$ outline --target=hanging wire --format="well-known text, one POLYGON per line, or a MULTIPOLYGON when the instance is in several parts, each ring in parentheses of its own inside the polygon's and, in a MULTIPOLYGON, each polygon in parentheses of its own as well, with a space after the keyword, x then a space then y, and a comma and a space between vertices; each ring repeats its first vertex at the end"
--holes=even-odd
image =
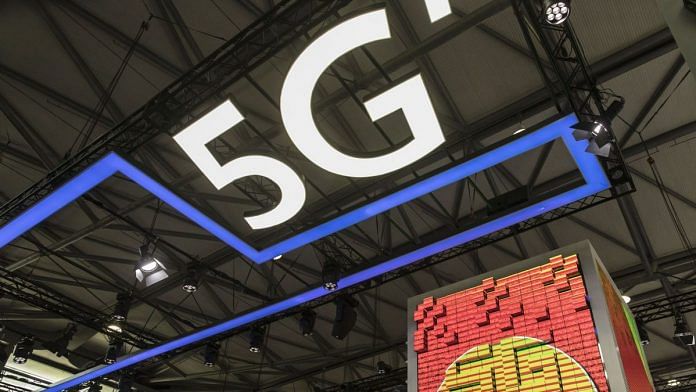
POLYGON ((142 22, 136 36, 123 59, 116 73, 105 90, 94 110, 95 115, 87 121, 68 151, 68 155, 72 155, 73 151, 77 146, 80 149, 85 146, 95 128, 102 116, 107 104, 111 102, 111 98, 138 44, 144 33, 148 28, 150 21, 154 15, 150 15, 148 19, 142 22))

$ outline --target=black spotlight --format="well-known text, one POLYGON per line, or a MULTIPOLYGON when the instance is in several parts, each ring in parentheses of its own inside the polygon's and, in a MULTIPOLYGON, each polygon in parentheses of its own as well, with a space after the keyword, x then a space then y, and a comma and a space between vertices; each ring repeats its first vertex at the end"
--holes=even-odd
POLYGON ((111 317, 113 320, 122 322, 126 320, 127 318, 130 307, 130 295, 126 293, 119 293, 117 296, 117 302, 115 306, 111 317))
POLYGON ((695 13, 696 13, 696 0, 684 0, 684 4, 685 8, 695 13))
POLYGON ((217 362, 219 355, 220 344, 216 342, 211 342, 206 344, 204 354, 204 360, 203 364, 207 367, 214 367, 217 362))
POLYGON ((311 336, 313 333, 317 315, 314 311, 308 309, 302 312, 301 317, 299 321, 299 328, 303 336, 311 336))
POLYGON ((131 392, 134 382, 132 374, 124 373, 120 376, 118 384, 118 392, 131 392))
POLYGON ((198 290, 199 278, 199 273, 197 269, 192 267, 187 270, 187 274, 182 285, 182 290, 188 293, 193 293, 198 290))
POLYGON ((4 369, 9 358, 8 346, 0 341, 0 370, 4 369))
POLYGON ((334 259, 327 259, 324 264, 322 270, 322 275, 323 287, 328 291, 335 291, 338 287, 338 282, 341 276, 341 263, 334 259))
POLYGON ((572 126, 574 130, 573 135, 576 140, 589 140, 589 145, 585 151, 599 156, 608 157, 611 151, 612 136, 609 129, 613 120, 623 108, 625 103, 624 99, 617 99, 610 104, 603 116, 594 121, 582 121, 572 126))
POLYGON ((109 345, 104 359, 104 363, 108 364, 112 364, 116 362, 119 356, 121 355, 123 347, 123 342, 119 339, 112 339, 109 345))
POLYGON ((570 15, 571 9, 570 0, 559 1, 551 0, 544 0, 544 20, 548 23, 552 25, 561 25, 567 20, 570 15))
POLYGON ((15 347, 14 352, 13 362, 17 364, 22 364, 26 363, 33 352, 34 348, 34 338, 30 336, 23 336, 19 342, 15 347))
POLYGON ((335 317, 331 335, 338 340, 342 340, 345 338, 355 325, 357 320, 357 313, 355 309, 358 305, 358 302, 353 298, 349 296, 344 296, 336 299, 335 303, 336 307, 336 315, 335 317))
POLYGON ((168 277, 167 269, 163 263, 154 256, 155 249, 155 245, 149 242, 140 247, 139 250, 140 257, 135 266, 135 274, 138 281, 145 284, 147 286, 154 284, 168 277))
POLYGON ((691 346, 696 345, 696 339, 693 333, 685 322, 682 317, 678 317, 675 326, 674 338, 675 342, 682 344, 684 346, 691 346))
POLYGON ((55 354, 59 357, 65 356, 67 353, 67 347, 69 343, 72 339, 77 330, 77 326, 73 323, 69 323, 60 337, 53 341, 48 342, 44 343, 44 347, 55 354))
POLYGON ((391 372, 392 368, 391 366, 380 360, 377 364, 377 373, 381 375, 387 374, 391 372))
POLYGON ((262 348, 265 332, 265 327, 253 327, 249 332, 248 338, 249 342, 249 351, 253 353, 257 353, 261 351, 261 346, 262 348))
POLYGON ((637 319, 636 324, 640 340, 642 346, 646 346, 650 344, 650 340, 647 329, 645 328, 645 324, 641 319, 637 319))

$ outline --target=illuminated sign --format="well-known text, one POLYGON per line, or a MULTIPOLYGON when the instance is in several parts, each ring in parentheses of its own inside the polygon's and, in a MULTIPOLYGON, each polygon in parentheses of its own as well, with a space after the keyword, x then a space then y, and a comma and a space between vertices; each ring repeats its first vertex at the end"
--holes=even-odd
POLYGON ((548 261, 540 265, 538 261, 524 262, 514 269, 523 269, 517 273, 494 272, 410 300, 408 309, 413 311, 409 342, 409 392, 481 391, 516 392, 522 391, 549 392, 565 391, 582 392, 607 392, 611 389, 632 392, 654 391, 637 333, 633 327, 633 317, 601 264, 586 242, 567 250, 571 255, 535 259, 548 261))
MULTIPOLYGON (((573 189, 565 189, 544 200, 535 200, 521 207, 422 247, 380 262, 341 278, 338 283, 340 288, 353 286, 456 246, 466 243, 606 190, 610 184, 600 163, 594 155, 586 153, 587 140, 574 140, 571 126, 578 121, 573 114, 511 138, 504 143, 405 184, 396 191, 369 201, 315 226, 310 227, 262 248, 254 247, 116 153, 109 154, 32 206, 0 229, 0 249, 118 172, 127 177, 255 263, 263 263, 442 188, 448 186, 556 140, 562 141, 585 182, 573 189)), ((338 175, 353 177, 372 177, 395 171, 420 159, 443 143, 444 138, 426 88, 420 75, 409 77, 364 103, 370 118, 375 121, 397 111, 401 112, 409 126, 412 139, 390 153, 368 158, 355 157, 338 151, 323 138, 312 117, 310 104, 312 91, 321 72, 342 54, 365 43, 390 38, 385 10, 381 9, 359 15, 341 23, 324 33, 300 55, 289 71, 281 93, 281 113, 290 138, 300 152, 320 168, 338 175)), ((282 198, 272 209, 244 218, 252 229, 263 229, 288 221, 300 211, 305 202, 306 194, 302 178, 291 166, 273 157, 255 154, 241 156, 221 165, 205 145, 245 119, 231 101, 225 101, 177 134, 174 139, 216 188, 220 189, 239 179, 253 175, 266 177, 279 187, 282 198)), ((323 288, 313 288, 287 299, 236 316, 224 322, 132 354, 112 364, 99 366, 50 387, 46 391, 56 392, 111 373, 138 363, 255 322, 269 316, 292 308, 328 294, 323 288)), ((442 1, 430 1, 427 6, 431 20, 437 20, 447 12, 442 1)))

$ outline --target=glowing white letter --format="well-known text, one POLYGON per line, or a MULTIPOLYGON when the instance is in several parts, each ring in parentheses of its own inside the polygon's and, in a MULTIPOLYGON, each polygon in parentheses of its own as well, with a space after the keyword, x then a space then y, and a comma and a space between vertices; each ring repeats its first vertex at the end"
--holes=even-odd
POLYGON ((290 68, 281 93, 281 111, 283 122, 292 141, 307 158, 320 167, 335 174, 352 177, 372 177, 398 170, 416 161, 432 151, 445 140, 422 78, 418 75, 403 82, 365 103, 368 113, 373 121, 401 109, 412 131, 413 140, 395 151, 381 156, 369 158, 360 158, 344 154, 336 149, 326 141, 318 130, 312 114, 311 105, 312 92, 322 73, 339 57, 354 49, 371 42, 390 38, 389 27, 385 10, 381 9, 357 16, 340 24, 323 34, 305 49, 290 68))
POLYGON ((224 102, 177 134, 174 139, 202 172, 218 190, 238 179, 253 175, 263 176, 274 182, 279 188, 281 192, 281 198, 279 202, 272 210, 253 216, 244 217, 248 224, 254 229, 260 229, 270 227, 287 221, 299 212, 303 205, 306 197, 304 184, 300 178, 290 167, 276 159, 260 155, 251 155, 239 157, 221 166, 205 145, 210 142, 238 123, 243 121, 243 116, 229 100, 224 102))

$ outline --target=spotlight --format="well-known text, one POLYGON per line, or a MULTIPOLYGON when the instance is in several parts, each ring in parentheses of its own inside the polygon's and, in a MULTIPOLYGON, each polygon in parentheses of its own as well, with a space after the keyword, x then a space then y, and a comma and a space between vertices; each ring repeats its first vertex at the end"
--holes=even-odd
POLYGON ((135 266, 135 272, 137 280, 147 286, 154 284, 168 277, 167 270, 162 262, 159 261, 154 255, 154 246, 150 243, 146 243, 139 248, 140 257, 135 266))
POLYGON ((125 373, 120 376, 118 384, 118 392, 131 392, 133 384, 133 378, 131 374, 125 373))
POLYGON ((336 314, 331 335, 338 340, 342 340, 345 338, 355 325, 357 320, 357 313, 355 309, 358 306, 358 302, 350 296, 338 297, 335 302, 336 308, 336 314))
POLYGON ((546 22, 552 25, 561 25, 567 20, 570 15, 571 9, 570 4, 570 0, 561 1, 547 0, 544 3, 544 18, 546 22))
POLYGON ((341 264, 337 260, 333 259, 326 259, 323 267, 322 272, 323 287, 328 291, 335 291, 338 287, 338 282, 341 276, 341 264))
POLYGON ((282 259, 283 255, 281 254, 274 256, 273 259, 274 261, 278 261, 278 260, 282 259))
POLYGON ((184 280, 184 282, 182 286, 182 290, 188 293, 193 293, 197 291, 199 282, 199 275, 198 270, 192 267, 187 271, 187 275, 184 280))
POLYGON ((688 326, 681 317, 678 317, 676 322, 674 335, 673 337, 675 341, 685 346, 691 346, 696 345, 696 339, 693 333, 688 326))
POLYGON ((111 316, 112 320, 120 322, 126 321, 130 307, 130 295, 126 293, 119 293, 117 296, 117 302, 115 306, 111 316))
POLYGON ((112 320, 106 325, 106 329, 111 332, 114 333, 119 334, 123 332, 123 327, 121 322, 120 321, 112 320))
POLYGON ((684 0, 684 4, 685 8, 695 13, 696 13, 696 0, 684 0))
POLYGON ((118 339, 112 339, 109 345, 104 359, 104 363, 108 364, 112 364, 116 362, 118 358, 121 354, 123 346, 123 342, 118 339))
POLYGON ((299 327, 303 336, 311 336, 313 333, 317 315, 314 311, 308 309, 302 312, 301 317, 299 321, 299 327))
POLYGON ((253 327, 250 331, 248 336, 249 344, 249 351, 253 353, 257 353, 261 351, 261 346, 262 348, 265 332, 265 327, 253 327))
POLYGON ((34 338, 30 336, 23 336, 19 342, 15 347, 14 351, 14 355, 13 362, 17 364, 23 364, 27 362, 29 358, 32 354, 34 349, 34 338))
POLYGON ((377 373, 381 375, 383 375, 391 372, 392 368, 391 366, 382 361, 378 361, 377 366, 377 373))
POLYGON ((102 386, 97 382, 92 382, 89 387, 87 391, 88 392, 101 392, 102 390, 102 386))
POLYGON ((594 121, 582 121, 572 126, 574 130, 573 135, 576 140, 589 140, 589 145, 585 151, 599 156, 608 157, 611 151, 612 136, 608 128, 610 127, 613 120, 623 108, 625 101, 622 99, 617 99, 610 104, 603 116, 594 121))
POLYGON ((207 367, 214 367, 218 359, 219 355, 220 344, 216 342, 211 342, 206 344, 204 354, 204 360, 203 364, 207 367))
POLYGON ((7 345, 1 342, 0 343, 0 372, 5 367, 7 362, 9 359, 10 354, 9 354, 7 345))
POLYGON ((650 343, 650 339, 646 327, 645 329, 645 324, 641 319, 637 319, 636 324, 639 336, 641 343, 642 346, 646 346, 650 343))
POLYGON ((67 353, 67 347, 77 330, 77 326, 73 323, 69 323, 66 327, 63 333, 60 337, 53 341, 44 343, 44 347, 55 354, 59 357, 65 356, 67 353))
POLYGON ((675 387, 680 385, 681 384, 679 380, 675 379, 671 379, 669 380, 668 380, 666 385, 669 387, 675 387))
POLYGON ((623 301, 627 304, 631 302, 631 297, 626 295, 622 295, 622 297, 623 301))

